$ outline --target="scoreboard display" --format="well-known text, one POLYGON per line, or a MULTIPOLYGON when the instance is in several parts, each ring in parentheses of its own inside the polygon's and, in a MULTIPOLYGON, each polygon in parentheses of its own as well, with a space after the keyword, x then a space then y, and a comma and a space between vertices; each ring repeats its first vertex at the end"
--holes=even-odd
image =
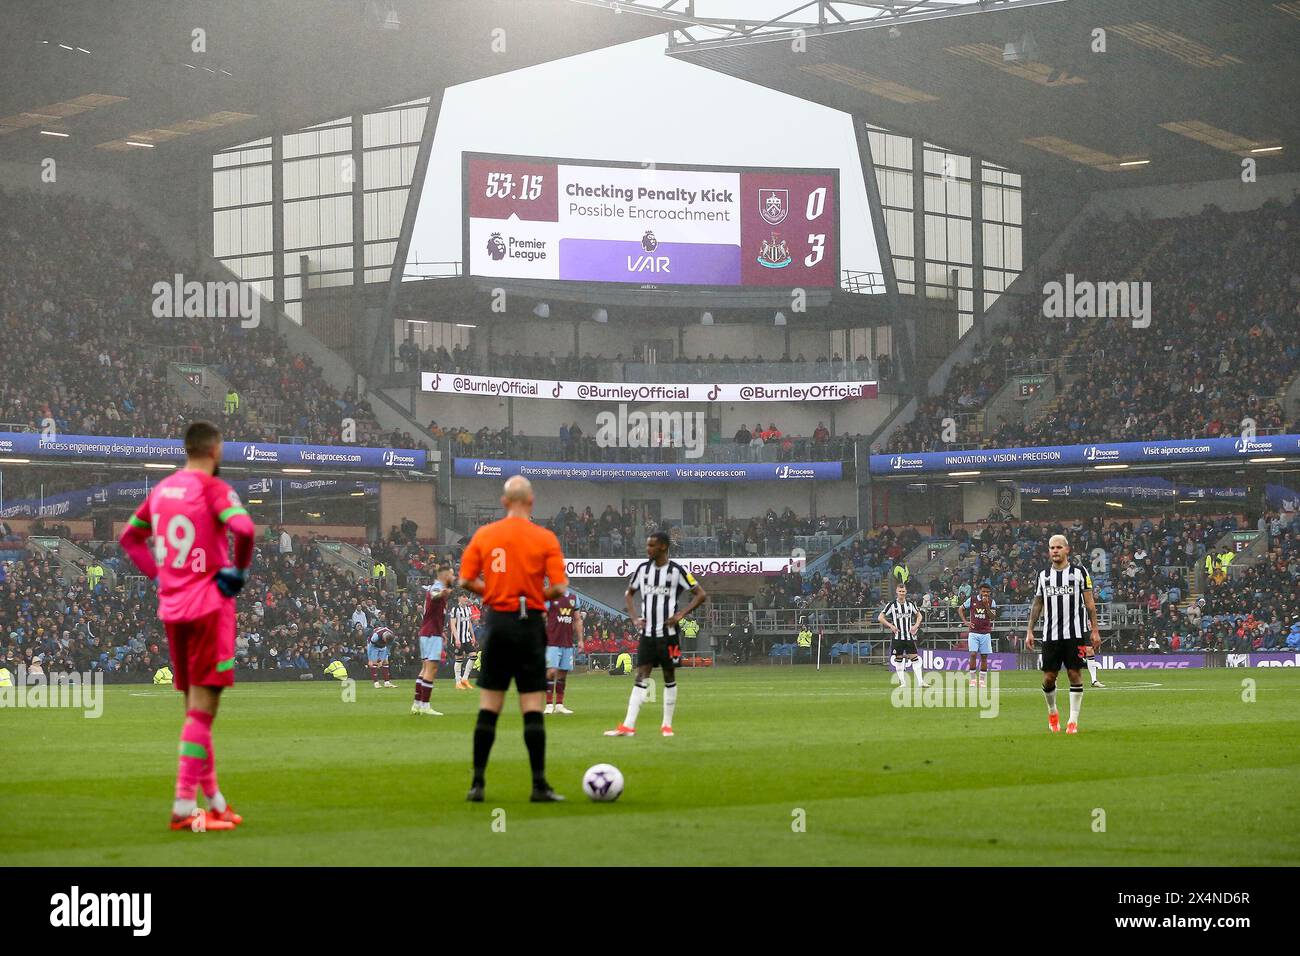
POLYGON ((679 286, 731 288, 756 287, 835 288, 839 277, 838 169, 732 168, 620 163, 463 153, 464 260, 472 277, 561 280, 588 283, 613 283, 648 288, 679 286))

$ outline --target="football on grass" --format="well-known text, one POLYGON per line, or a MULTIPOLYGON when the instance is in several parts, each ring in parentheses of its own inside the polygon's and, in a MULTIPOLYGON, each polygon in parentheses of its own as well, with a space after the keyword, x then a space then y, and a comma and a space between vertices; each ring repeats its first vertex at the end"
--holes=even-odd
POLYGON ((583 776, 582 789, 592 801, 607 802, 616 800, 622 793, 624 785, 623 774, 615 767, 608 764, 597 764, 588 769, 583 776))

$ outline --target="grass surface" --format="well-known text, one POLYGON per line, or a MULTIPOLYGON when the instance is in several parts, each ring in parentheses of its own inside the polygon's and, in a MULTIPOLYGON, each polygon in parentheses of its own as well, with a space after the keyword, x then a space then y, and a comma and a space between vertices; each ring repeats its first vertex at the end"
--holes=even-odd
POLYGON ((1271 865, 1300 863, 1300 837, 1290 819, 1300 787, 1300 674, 1294 669, 1107 672, 1108 689, 1086 691, 1079 736, 1049 735, 1037 673, 1001 674, 997 718, 980 718, 978 709, 894 707, 887 674, 878 667, 848 666, 813 672, 809 667, 681 670, 675 739, 658 735, 662 701, 644 707, 636 739, 606 739, 600 733, 621 720, 631 682, 598 674, 571 677, 567 702, 577 714, 547 718, 549 777, 568 803, 529 805, 529 774, 514 695, 500 721, 484 805, 465 804, 477 694, 440 681, 433 699, 445 718, 410 717, 411 681, 384 691, 359 682, 354 703, 344 703, 336 682, 243 684, 226 692, 214 736, 222 788, 246 820, 235 833, 173 833, 166 830, 183 706, 170 688, 107 687, 103 717, 88 720, 75 710, 1 709, 0 865, 475 865, 479 864, 714 865, 1271 865), (616 764, 626 776, 626 792, 616 804, 592 804, 580 793, 581 772, 598 761, 616 764), (1242 701, 1244 678, 1257 680, 1255 702, 1242 701), (794 832, 795 809, 806 812, 806 832, 794 832), (1094 831, 1097 810, 1104 811, 1105 832, 1094 831))

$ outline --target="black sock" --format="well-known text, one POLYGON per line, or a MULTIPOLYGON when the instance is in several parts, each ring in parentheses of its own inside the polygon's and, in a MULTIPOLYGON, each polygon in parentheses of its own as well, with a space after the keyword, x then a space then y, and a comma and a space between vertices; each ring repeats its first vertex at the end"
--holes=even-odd
POLYGON ((484 776, 489 757, 495 738, 495 729, 499 715, 491 711, 480 709, 473 737, 473 760, 474 770, 473 785, 482 786, 484 782, 484 776))
POLYGON ((523 715, 524 729, 524 739, 528 752, 535 787, 545 785, 545 759, 546 739, 543 714, 539 712, 530 712, 523 715))

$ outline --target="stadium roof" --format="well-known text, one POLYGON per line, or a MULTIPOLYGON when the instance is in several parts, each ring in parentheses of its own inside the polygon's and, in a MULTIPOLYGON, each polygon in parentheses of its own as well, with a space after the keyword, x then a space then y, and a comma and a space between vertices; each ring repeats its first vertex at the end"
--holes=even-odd
POLYGON ((1296 49, 1300 49, 1300 0, 990 0, 962 4, 923 0, 868 3, 790 0, 788 15, 765 21, 699 17, 693 0, 575 0, 587 6, 618 6, 670 30, 670 56, 866 118, 869 122, 1031 173, 1078 173, 1091 189, 1237 177, 1243 157, 1257 157, 1259 175, 1300 169, 1300 114, 1290 104, 1297 85, 1296 49), (1099 29, 1104 31, 1105 52, 1094 52, 1099 29))
POLYGON ((224 147, 415 99, 447 87, 663 32, 661 24, 635 16, 603 17, 562 0, 279 0, 272 2, 207 0, 62 0, 9 6, 0 35, 0 160, 37 162, 47 156, 130 172, 148 159, 192 161, 224 147), (506 31, 498 37, 502 52, 492 51, 495 28, 506 31), (205 52, 195 52, 195 30, 200 30, 205 52), (127 140, 154 144, 154 149, 126 145, 127 140), (42 135, 42 130, 68 133, 67 138, 42 135))

